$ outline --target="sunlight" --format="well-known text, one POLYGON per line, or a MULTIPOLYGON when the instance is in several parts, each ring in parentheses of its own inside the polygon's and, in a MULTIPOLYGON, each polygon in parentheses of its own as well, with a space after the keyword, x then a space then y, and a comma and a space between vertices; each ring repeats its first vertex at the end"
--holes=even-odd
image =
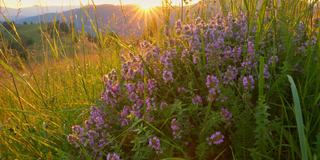
POLYGON ((149 10, 156 7, 161 5, 162 4, 156 1, 149 1, 147 2, 143 2, 137 5, 141 8, 141 9, 147 11, 145 10, 149 10))

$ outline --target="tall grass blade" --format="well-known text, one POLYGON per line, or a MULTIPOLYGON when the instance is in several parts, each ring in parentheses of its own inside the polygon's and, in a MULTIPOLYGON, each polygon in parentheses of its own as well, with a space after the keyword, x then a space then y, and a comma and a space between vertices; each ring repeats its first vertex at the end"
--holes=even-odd
POLYGON ((303 160, 308 160, 308 148, 309 148, 306 136, 304 130, 304 126, 303 117, 301 109, 300 101, 299 96, 295 83, 293 79, 290 75, 287 75, 288 78, 291 85, 291 89, 294 103, 294 112, 297 125, 299 140, 300 144, 300 148, 303 160))
POLYGON ((315 157, 316 160, 318 156, 320 159, 320 133, 318 133, 316 143, 316 150, 317 150, 315 154, 316 154, 315 157))

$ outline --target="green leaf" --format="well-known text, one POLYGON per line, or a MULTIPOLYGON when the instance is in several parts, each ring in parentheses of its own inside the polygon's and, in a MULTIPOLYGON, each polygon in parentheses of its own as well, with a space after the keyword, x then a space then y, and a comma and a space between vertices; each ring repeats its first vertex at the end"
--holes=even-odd
POLYGON ((306 136, 304 130, 304 125, 302 112, 300 102, 299 96, 295 83, 293 79, 290 75, 287 75, 288 78, 291 85, 291 89, 294 102, 294 110, 296 122, 297 123, 298 133, 299 138, 300 146, 302 157, 303 160, 308 160, 308 153, 309 147, 306 136))

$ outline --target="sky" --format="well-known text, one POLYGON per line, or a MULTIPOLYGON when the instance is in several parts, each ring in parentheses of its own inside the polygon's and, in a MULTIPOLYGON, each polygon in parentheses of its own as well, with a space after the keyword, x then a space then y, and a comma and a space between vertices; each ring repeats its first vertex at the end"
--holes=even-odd
MULTIPOLYGON (((79 6, 80 2, 85 5, 92 1, 90 0, 0 0, 1 4, 1 6, 4 6, 12 8, 21 8, 28 7, 36 5, 47 6, 79 6)), ((95 4, 112 4, 119 5, 121 1, 123 5, 124 4, 134 4, 147 7, 160 6, 162 0, 98 0, 94 0, 95 4)), ((181 0, 172 0, 173 4, 177 5, 181 4, 181 0)), ((199 1, 200 0, 192 0, 193 3, 195 3, 199 1)))

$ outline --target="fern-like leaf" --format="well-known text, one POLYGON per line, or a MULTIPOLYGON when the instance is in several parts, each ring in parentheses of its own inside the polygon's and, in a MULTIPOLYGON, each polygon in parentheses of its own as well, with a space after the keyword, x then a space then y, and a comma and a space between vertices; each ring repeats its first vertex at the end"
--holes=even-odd
POLYGON ((255 112, 256 127, 255 130, 255 148, 253 153, 252 156, 254 159, 261 159, 261 157, 254 153, 258 153, 262 155, 266 155, 268 136, 268 126, 269 122, 268 118, 269 116, 268 109, 269 107, 265 102, 264 83, 265 85, 264 78, 264 58, 260 56, 259 76, 259 97, 257 106, 255 112))

